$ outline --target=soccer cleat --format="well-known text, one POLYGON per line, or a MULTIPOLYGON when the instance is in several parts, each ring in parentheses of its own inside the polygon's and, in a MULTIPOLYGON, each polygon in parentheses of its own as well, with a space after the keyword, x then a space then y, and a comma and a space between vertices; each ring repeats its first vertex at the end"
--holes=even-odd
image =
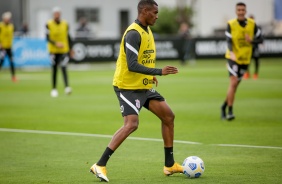
POLYGON ((249 77, 249 73, 247 72, 245 72, 243 76, 243 79, 248 79, 249 77))
POLYGON ((58 97, 58 91, 55 89, 53 89, 50 94, 52 98, 53 97, 58 97))
POLYGON ((13 75, 12 80, 14 83, 18 81, 16 77, 14 76, 13 75))
POLYGON ((96 177, 100 179, 100 181, 110 182, 109 181, 109 180, 106 175, 107 171, 106 172, 106 167, 104 166, 99 166, 95 163, 90 169, 90 172, 96 175, 96 177))
POLYGON ((226 118, 229 122, 230 121, 236 118, 235 117, 233 114, 228 114, 226 118))
POLYGON ((169 176, 175 173, 183 173, 183 167, 177 163, 173 163, 175 164, 171 167, 166 167, 165 165, 163 170, 165 175, 169 176))
POLYGON ((253 79, 256 80, 258 79, 258 74, 253 74, 253 79))
POLYGON ((65 90, 65 94, 70 95, 72 91, 71 87, 66 87, 65 90))

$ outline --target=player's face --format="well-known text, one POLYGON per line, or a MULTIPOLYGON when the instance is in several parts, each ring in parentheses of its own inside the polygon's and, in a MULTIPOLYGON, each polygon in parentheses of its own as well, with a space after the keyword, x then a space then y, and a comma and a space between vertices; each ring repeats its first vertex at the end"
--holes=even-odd
POLYGON ((146 21, 147 25, 154 25, 156 21, 158 18, 158 6, 154 5, 150 8, 146 9, 146 18, 147 16, 146 21))
POLYGON ((246 11, 246 7, 241 5, 237 6, 236 7, 236 12, 238 20, 244 20, 245 19, 246 11))
POLYGON ((3 22, 7 24, 10 23, 10 18, 5 18, 4 17, 3 22))
POLYGON ((54 20, 59 21, 60 19, 60 12, 54 12, 53 16, 54 20))

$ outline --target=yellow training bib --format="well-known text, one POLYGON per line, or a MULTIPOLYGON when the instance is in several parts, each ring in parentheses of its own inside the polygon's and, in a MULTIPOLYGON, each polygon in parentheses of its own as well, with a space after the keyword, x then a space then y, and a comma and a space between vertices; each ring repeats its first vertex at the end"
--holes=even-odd
POLYGON ((153 76, 129 71, 128 68, 125 50, 124 47, 124 38, 127 32, 131 30, 137 30, 141 37, 141 41, 140 48, 138 54, 138 63, 147 67, 151 68, 155 68, 156 55, 156 51, 154 39, 153 34, 148 26, 148 33, 143 29, 136 23, 132 23, 127 29, 124 34, 120 46, 120 50, 116 65, 116 69, 113 81, 113 85, 121 89, 130 89, 134 90, 139 89, 151 89, 153 84, 153 76))
POLYGON ((6 24, 2 22, 0 22, 0 43, 2 47, 2 48, 7 49, 11 49, 13 41, 13 36, 14 28, 13 24, 9 23, 10 24, 6 24))
MULTIPOLYGON (((246 34, 247 35, 252 39, 254 38, 254 33, 255 23, 252 19, 248 18, 247 21, 247 25, 244 27, 240 26, 240 25, 236 18, 231 20, 227 23, 229 24, 231 29, 232 43, 232 50, 235 55, 237 60, 235 62, 239 64, 249 64, 251 60, 252 52, 252 43, 247 42, 245 38, 246 34)), ((230 59, 230 52, 228 48, 225 55, 226 59, 230 59)))
POLYGON ((50 53, 55 54, 64 54, 69 52, 69 48, 68 33, 68 25, 66 21, 62 20, 61 21, 59 24, 57 23, 53 20, 49 20, 47 24, 49 29, 49 39, 55 42, 61 42, 63 45, 63 47, 61 48, 56 47, 55 45, 49 42, 48 43, 48 49, 50 53))

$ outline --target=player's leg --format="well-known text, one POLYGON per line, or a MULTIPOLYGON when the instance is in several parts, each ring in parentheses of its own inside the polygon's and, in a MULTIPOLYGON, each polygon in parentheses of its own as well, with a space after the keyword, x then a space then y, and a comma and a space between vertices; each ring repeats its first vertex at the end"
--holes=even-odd
POLYGON ((138 128, 138 115, 129 115, 124 117, 124 124, 113 136, 110 142, 98 162, 93 165, 90 169, 90 173, 91 172, 96 175, 96 177, 100 179, 102 181, 107 181, 108 183, 109 179, 107 177, 106 165, 108 161, 114 152, 123 142, 128 136, 138 128))
POLYGON ((0 71, 2 67, 2 65, 3 65, 6 54, 5 50, 4 49, 0 49, 0 71))
POLYGON ((12 81, 15 82, 17 81, 15 74, 15 69, 13 57, 12 50, 10 49, 6 49, 6 52, 9 59, 10 65, 10 69, 12 77, 12 81))
POLYGON ((226 117, 227 120, 231 120, 235 118, 235 116, 233 114, 233 107, 235 96, 236 91, 239 83, 238 80, 239 79, 235 76, 230 76, 230 81, 227 93, 227 97, 226 100, 228 109, 228 113, 226 117))
MULTIPOLYGON (((150 100, 149 105, 149 110, 153 113, 161 120, 162 134, 163 139, 164 143, 164 147, 173 147, 174 133, 174 120, 175 116, 174 114, 166 102, 167 101, 150 100)), ((173 162, 169 164, 173 165, 174 161, 175 160, 170 160, 173 161, 173 162)))
POLYGON ((71 94, 72 90, 69 86, 68 77, 67 69, 67 65, 69 61, 69 57, 68 54, 63 54, 60 62, 62 73, 65 86, 65 93, 67 94, 71 94))
POLYGON ((188 50, 188 46, 187 48, 188 45, 187 42, 185 38, 182 38, 181 43, 182 44, 181 47, 182 48, 180 54, 180 56, 181 64, 184 65, 186 64, 186 61, 188 57, 188 52, 187 54, 188 50))
POLYGON ((254 59, 255 63, 255 71, 253 77, 253 79, 257 79, 258 78, 259 68, 260 63, 259 62, 259 57, 255 57, 254 59))
POLYGON ((243 76, 244 79, 249 79, 250 77, 249 66, 243 76))
MULTIPOLYGON (((124 123, 122 127, 118 130, 116 132, 113 136, 109 144, 108 143, 108 148, 114 152, 130 134, 136 130, 137 130, 139 123, 139 118, 138 116, 140 111, 143 104, 140 104, 138 109, 135 104, 135 99, 140 99, 142 100, 142 97, 138 98, 138 97, 135 98, 134 92, 132 91, 122 91, 122 93, 119 89, 115 88, 115 91, 119 100, 121 112, 122 112, 124 123)), ((104 157, 102 155, 101 159, 97 162, 98 165, 105 166, 109 157, 109 155, 108 155, 104 157)))
POLYGON ((104 181, 109 181, 109 180, 106 175, 106 165, 109 159, 114 152, 123 142, 128 136, 138 128, 139 122, 138 114, 141 109, 142 106, 145 102, 144 97, 143 99, 141 95, 136 92, 132 91, 122 91, 115 87, 115 91, 119 101, 121 110, 123 117, 124 121, 124 125, 118 130, 116 132, 113 136, 111 140, 101 157, 98 162, 93 165, 90 169, 90 172, 94 173, 97 177, 104 181), (135 99, 140 99, 139 103, 137 106, 135 99))
MULTIPOLYGON (((229 84, 226 98, 222 106, 221 107, 221 118, 223 119, 232 120, 236 117, 233 114, 233 105, 237 88, 240 82, 241 77, 239 69, 239 65, 235 62, 231 60, 228 60, 227 64, 227 68, 229 72, 229 84), (226 107, 228 107, 228 113, 226 116, 226 107)), ((247 69, 246 67, 245 69, 247 69)))
POLYGON ((4 60, 4 59, 2 60, 1 58, 0 61, 0 70, 1 70, 4 60))
POLYGON ((51 74, 52 78, 52 86, 51 95, 52 97, 56 97, 58 96, 58 92, 56 88, 57 82, 57 66, 59 62, 59 55, 57 54, 50 54, 51 65, 52 75, 51 74))
POLYGON ((111 150, 115 151, 128 136, 136 130, 137 130, 139 124, 139 120, 138 115, 133 114, 131 115, 124 116, 124 124, 113 136, 113 137, 108 146, 111 150))
MULTIPOLYGON (((248 66, 243 76, 243 79, 247 79, 251 77, 250 76, 249 68, 248 66)), ((257 52, 256 48, 253 47, 252 52, 251 60, 252 59, 254 59, 255 62, 256 58, 255 60, 257 52)))
POLYGON ((158 117, 161 121, 162 137, 163 137, 164 145, 165 159, 164 174, 166 175, 170 175, 174 173, 180 173, 184 172, 182 166, 175 162, 173 152, 174 129, 174 120, 175 116, 171 109, 166 102, 167 101, 161 101, 157 99, 158 100, 150 100, 149 103, 149 107, 148 109, 158 117))

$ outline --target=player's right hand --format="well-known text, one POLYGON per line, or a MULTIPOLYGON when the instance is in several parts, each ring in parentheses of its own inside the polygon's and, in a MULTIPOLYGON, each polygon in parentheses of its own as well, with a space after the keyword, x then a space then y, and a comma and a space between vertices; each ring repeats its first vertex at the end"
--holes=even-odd
POLYGON ((63 48, 64 46, 64 44, 60 42, 56 42, 55 44, 57 48, 63 48))
POLYGON ((237 60, 236 55, 232 52, 230 52, 230 58, 232 61, 236 61, 237 60))
POLYGON ((178 69, 176 67, 172 66, 165 66, 162 70, 162 75, 165 75, 174 74, 178 73, 178 69))

